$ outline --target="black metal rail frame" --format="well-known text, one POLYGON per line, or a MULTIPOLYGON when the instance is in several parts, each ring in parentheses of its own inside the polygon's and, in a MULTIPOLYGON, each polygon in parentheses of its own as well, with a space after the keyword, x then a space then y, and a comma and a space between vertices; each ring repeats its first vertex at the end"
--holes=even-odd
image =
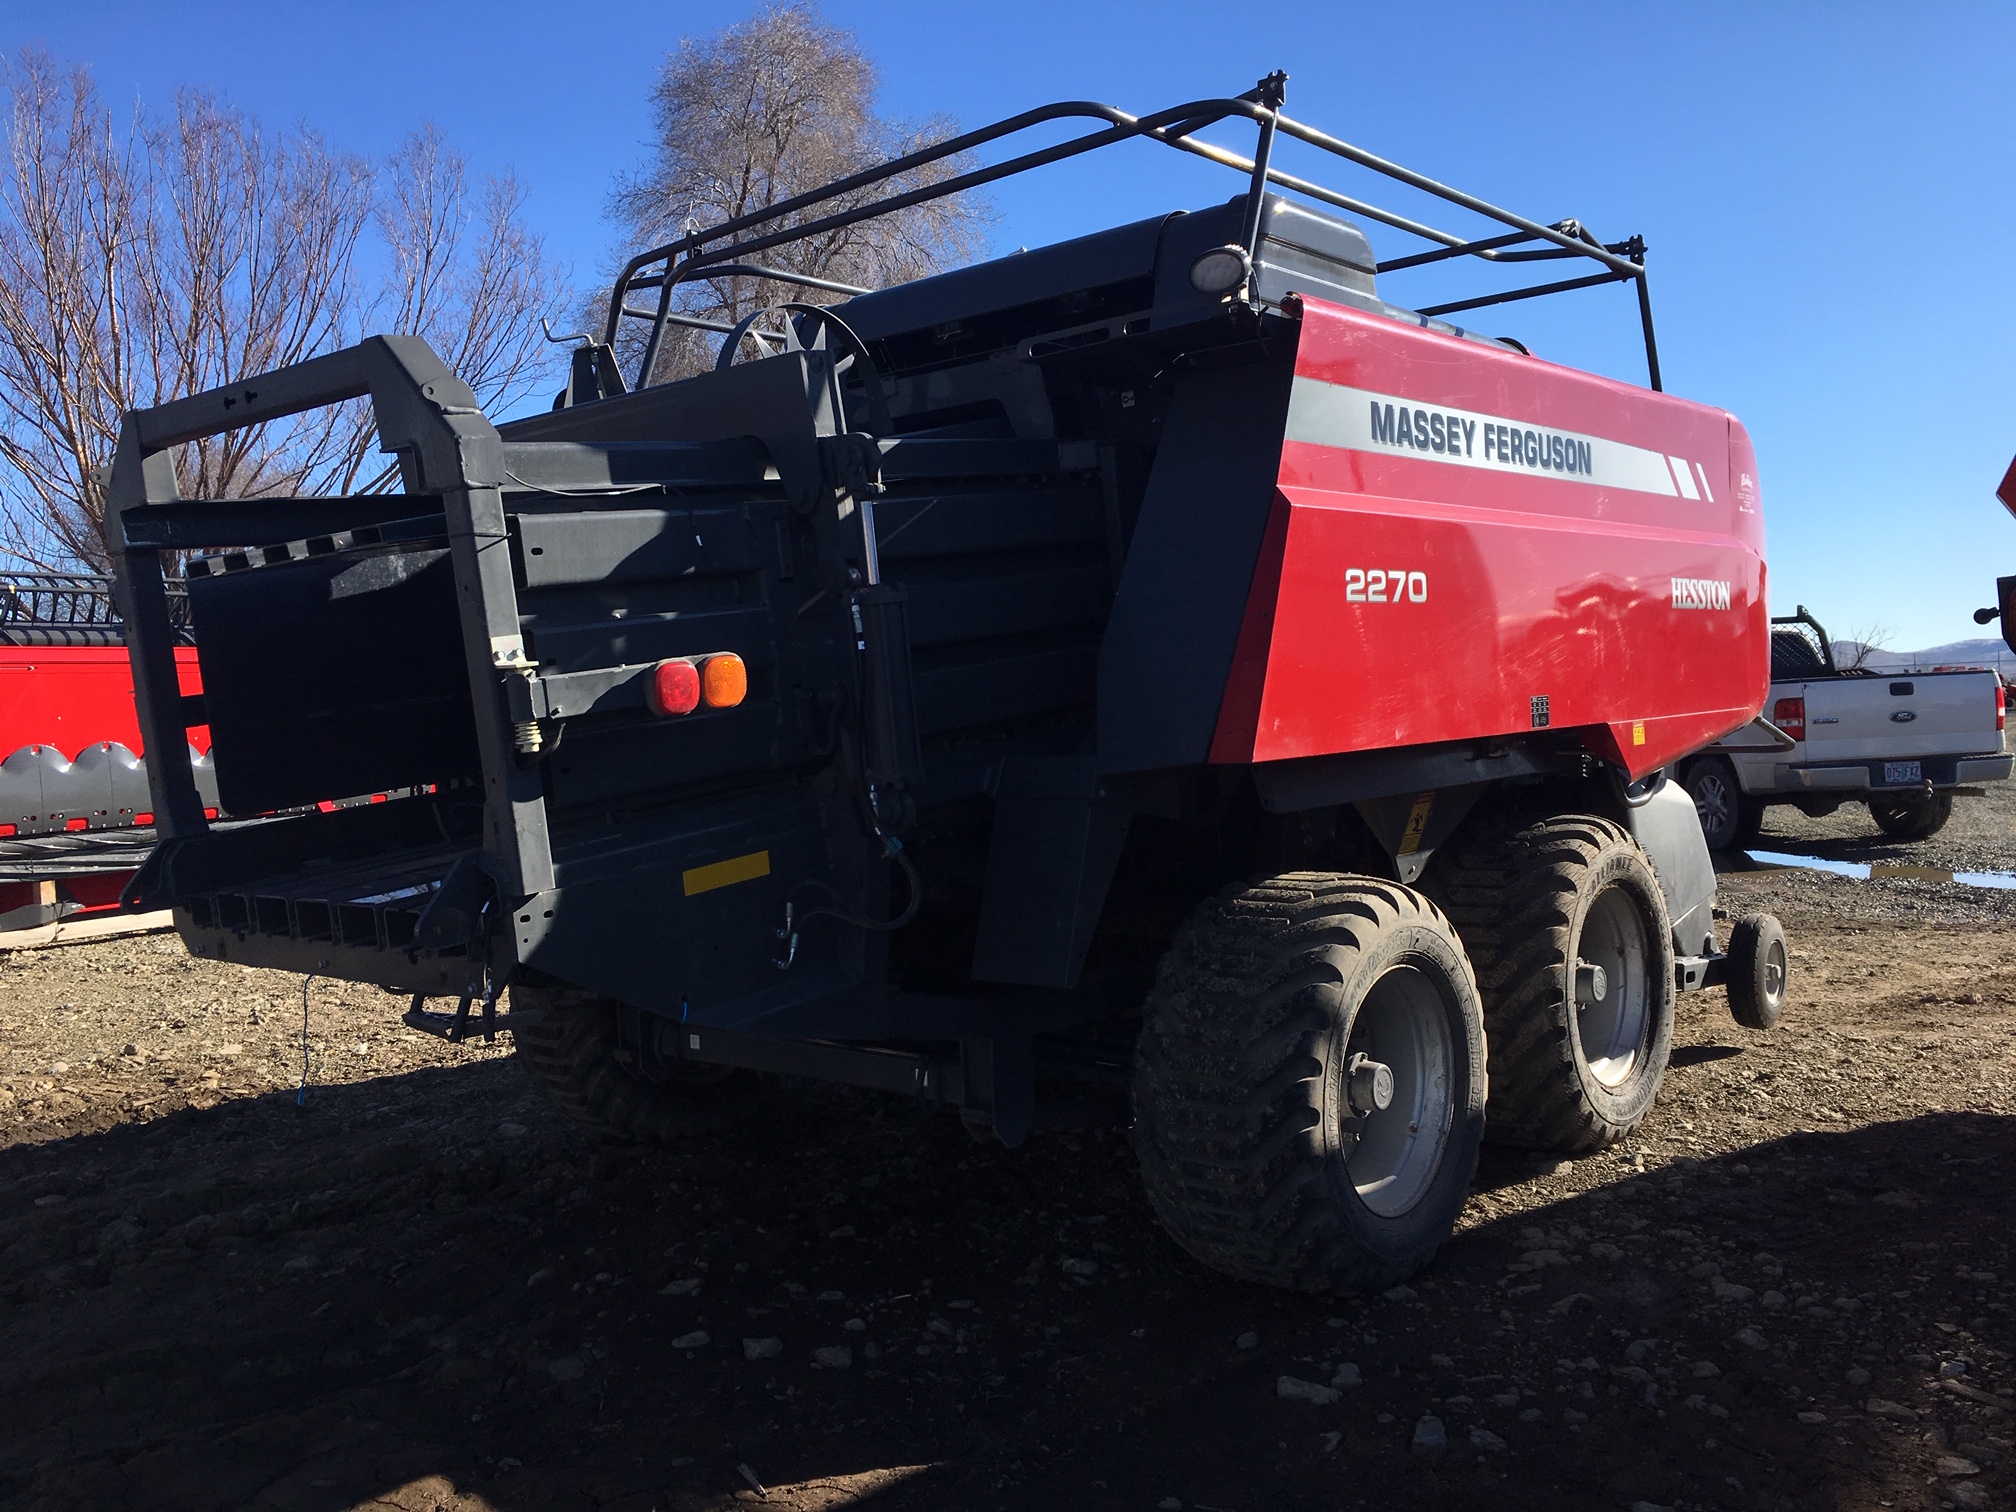
MULTIPOLYGON (((1465 256, 1496 264, 1586 258, 1602 272, 1423 308, 1418 314, 1437 316, 1616 282, 1635 283, 1651 389, 1662 389, 1642 237, 1602 244, 1573 219, 1544 226, 1283 115, 1286 74, 1275 73, 1239 97, 1196 101, 1138 117, 1101 102, 1063 101, 1026 111, 640 253, 626 263, 615 281, 603 339, 612 344, 625 317, 652 321, 635 387, 646 386, 669 325, 715 326, 672 309, 676 286, 700 278, 752 272, 751 255, 1128 141, 1144 138, 1203 158, 1248 176, 1247 251, 1255 254, 1262 196, 1269 184, 1428 240, 1436 249, 1382 262, 1377 271, 1390 272, 1465 256), (1511 232, 1482 239, 1464 238, 1277 169, 1270 160, 1279 133, 1512 228, 1511 232), (1067 141, 933 183, 779 228, 776 223, 912 171, 1045 124, 1073 118, 1107 123, 1067 141), (1193 138, 1196 131, 1232 117, 1255 122, 1259 138, 1253 159, 1193 138), (660 291, 655 310, 626 305, 630 290, 652 287, 660 291)), ((766 269, 763 275, 817 287, 831 287, 801 275, 766 269)))
MULTIPOLYGON (((16 572, 0 574, 0 625, 72 629, 85 628, 117 631, 121 625, 111 576, 84 573, 16 572)), ((170 578, 165 586, 171 609, 171 623, 180 628, 187 624, 186 585, 170 578)))
POLYGON ((115 582, 133 667, 136 704, 148 750, 165 756, 147 765, 157 830, 167 845, 210 829, 189 763, 167 757, 188 725, 202 723, 200 699, 184 699, 178 683, 162 557, 181 552, 275 544, 419 515, 442 519, 449 542, 486 784, 483 855, 501 892, 522 897, 551 887, 553 867, 540 776, 514 758, 514 727, 502 682, 526 666, 502 498, 506 480, 503 442, 467 386, 416 336, 384 336, 282 369, 124 416, 107 510, 115 525, 115 582), (182 500, 173 474, 172 449, 201 438, 368 395, 383 450, 397 454, 408 492, 315 499, 182 500))

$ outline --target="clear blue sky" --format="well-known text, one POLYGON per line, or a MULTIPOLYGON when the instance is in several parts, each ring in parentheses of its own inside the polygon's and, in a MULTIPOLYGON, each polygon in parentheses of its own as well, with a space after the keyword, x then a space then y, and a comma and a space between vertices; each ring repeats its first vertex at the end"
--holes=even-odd
MULTIPOLYGON (((1608 240, 1639 231, 1648 239, 1667 388, 1741 416, 1758 444, 1776 609, 1804 601, 1839 633, 1881 622, 1901 650, 1979 634, 1969 616, 2016 567, 2016 524, 1991 498, 2016 443, 2016 7, 1999 5, 1668 5, 1075 4, 828 0, 826 15, 856 32, 884 70, 884 108, 903 115, 950 114, 971 126, 1050 99, 1090 96, 1137 110, 1243 89, 1272 67, 1291 72, 1289 113, 1544 221, 1574 214, 1608 240)), ((379 0, 206 8, 98 0, 11 0, 0 37, 91 64, 111 98, 160 102, 185 82, 217 89, 268 121, 306 121, 350 149, 379 152, 429 116, 484 169, 512 167, 530 188, 532 219, 583 281, 606 263, 614 237, 601 212, 610 178, 639 158, 648 135, 647 86, 662 50, 745 16, 748 3, 383 3, 379 0)), ((1232 178, 1147 147, 1109 168, 1025 179, 999 196, 1003 250, 1234 193, 1232 178)), ((1629 294, 1612 288, 1513 309, 1481 323, 1526 339, 1542 355, 1641 380, 1629 294)))

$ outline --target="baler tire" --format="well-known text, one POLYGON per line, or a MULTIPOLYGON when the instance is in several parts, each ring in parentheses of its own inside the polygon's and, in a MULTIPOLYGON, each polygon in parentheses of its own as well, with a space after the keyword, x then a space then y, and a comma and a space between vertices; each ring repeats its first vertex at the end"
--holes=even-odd
POLYGON ((1926 839, 1939 832, 1949 820, 1952 812, 1953 798, 1950 792, 1896 796, 1872 797, 1868 803, 1872 819, 1885 834, 1893 838, 1908 840, 1926 839))
POLYGON ((692 1080, 650 1081, 634 1074, 618 1060, 617 1005, 606 997, 575 987, 517 983, 509 989, 513 1016, 526 1011, 529 1021, 514 1029, 515 1057, 555 1105, 578 1121, 608 1135, 633 1143, 669 1144, 694 1135, 719 1131, 754 1115, 757 1110, 757 1083, 752 1072, 710 1070, 692 1080))
POLYGON ((1781 1020, 1785 1006, 1790 953, 1781 924, 1773 914, 1754 914, 1741 917, 1733 927, 1728 953, 1727 997, 1732 1017, 1743 1026, 1762 1033, 1774 1029, 1781 1020))
POLYGON ((1423 896, 1390 881, 1331 873, 1289 873, 1228 889, 1199 909, 1177 934, 1146 1003, 1132 1068, 1133 1140, 1151 1206, 1180 1247, 1209 1268, 1246 1280, 1306 1292, 1384 1290, 1425 1267, 1454 1227, 1476 1168, 1487 1091, 1482 1011, 1473 975, 1450 925, 1423 896), (1355 1052, 1390 1061, 1387 1105, 1359 1114, 1350 1099, 1373 1097, 1346 1072, 1355 1052))
POLYGON ((1503 820, 1468 843, 1438 856, 1433 891, 1465 943, 1483 995, 1492 1071, 1486 1138, 1494 1143, 1573 1154, 1600 1150, 1627 1136, 1650 1112, 1670 1056, 1676 990, 1671 926, 1662 890, 1646 856, 1627 831, 1611 820, 1587 814, 1503 820), (1576 962, 1600 948, 1622 983, 1609 992, 1640 989, 1636 1011, 1627 997, 1607 1008, 1611 1020, 1583 1018, 1606 1000, 1581 1005, 1576 962), (1587 1034, 1605 1035, 1604 1054, 1593 1061, 1584 1041, 1587 1034), (1633 949, 1643 958, 1636 984, 1627 981, 1633 949), (1627 1038, 1631 1046, 1621 1071, 1613 1070, 1627 1038), (1597 933, 1584 939, 1593 918, 1597 933))

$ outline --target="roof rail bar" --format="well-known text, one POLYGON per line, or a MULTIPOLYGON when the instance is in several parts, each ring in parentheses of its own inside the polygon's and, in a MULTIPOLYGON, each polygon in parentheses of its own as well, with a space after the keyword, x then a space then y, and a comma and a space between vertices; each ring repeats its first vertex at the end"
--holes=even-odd
POLYGON ((1650 388, 1663 389, 1641 236, 1610 244, 1600 243, 1573 219, 1543 225, 1336 138, 1282 113, 1287 75, 1277 71, 1242 96, 1194 101, 1139 117, 1091 100, 1055 102, 974 129, 639 253, 625 263, 614 284, 603 340, 613 344, 624 316, 652 321, 634 388, 647 387, 669 325, 695 325, 671 303, 678 285, 702 278, 750 273, 837 292, 862 291, 747 261, 753 255, 1125 142, 1143 139, 1200 157, 1248 176, 1248 226, 1257 224, 1258 198, 1271 185, 1436 243, 1436 251, 1381 263, 1378 271, 1393 271, 1464 255, 1497 264, 1580 257, 1598 263, 1605 272, 1448 303, 1419 313, 1437 315, 1616 282, 1635 282, 1650 388), (1476 239, 1450 233, 1274 167, 1271 148, 1278 133, 1511 228, 1513 235, 1476 239), (1101 123, 1079 136, 931 183, 799 221, 798 214, 1042 125, 1074 119, 1101 123), (1254 159, 1194 138, 1198 130, 1235 117, 1255 123, 1259 133, 1254 159), (652 287, 660 293, 653 311, 626 306, 629 290, 652 287), (1551 244, 1514 250, 1520 243, 1551 244))

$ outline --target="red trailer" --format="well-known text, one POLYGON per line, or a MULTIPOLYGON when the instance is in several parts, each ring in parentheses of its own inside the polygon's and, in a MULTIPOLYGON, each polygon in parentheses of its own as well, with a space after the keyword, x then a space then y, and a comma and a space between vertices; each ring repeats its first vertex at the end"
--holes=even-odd
MULTIPOLYGON (((78 913, 115 911, 121 890, 155 840, 142 737, 135 709, 131 668, 108 579, 83 575, 36 573, 0 577, 0 931, 38 926, 78 913)), ((185 696, 201 693, 195 647, 184 643, 173 649, 178 681, 185 696)), ((200 727, 188 731, 192 765, 202 783, 208 771, 208 731, 200 727)))

